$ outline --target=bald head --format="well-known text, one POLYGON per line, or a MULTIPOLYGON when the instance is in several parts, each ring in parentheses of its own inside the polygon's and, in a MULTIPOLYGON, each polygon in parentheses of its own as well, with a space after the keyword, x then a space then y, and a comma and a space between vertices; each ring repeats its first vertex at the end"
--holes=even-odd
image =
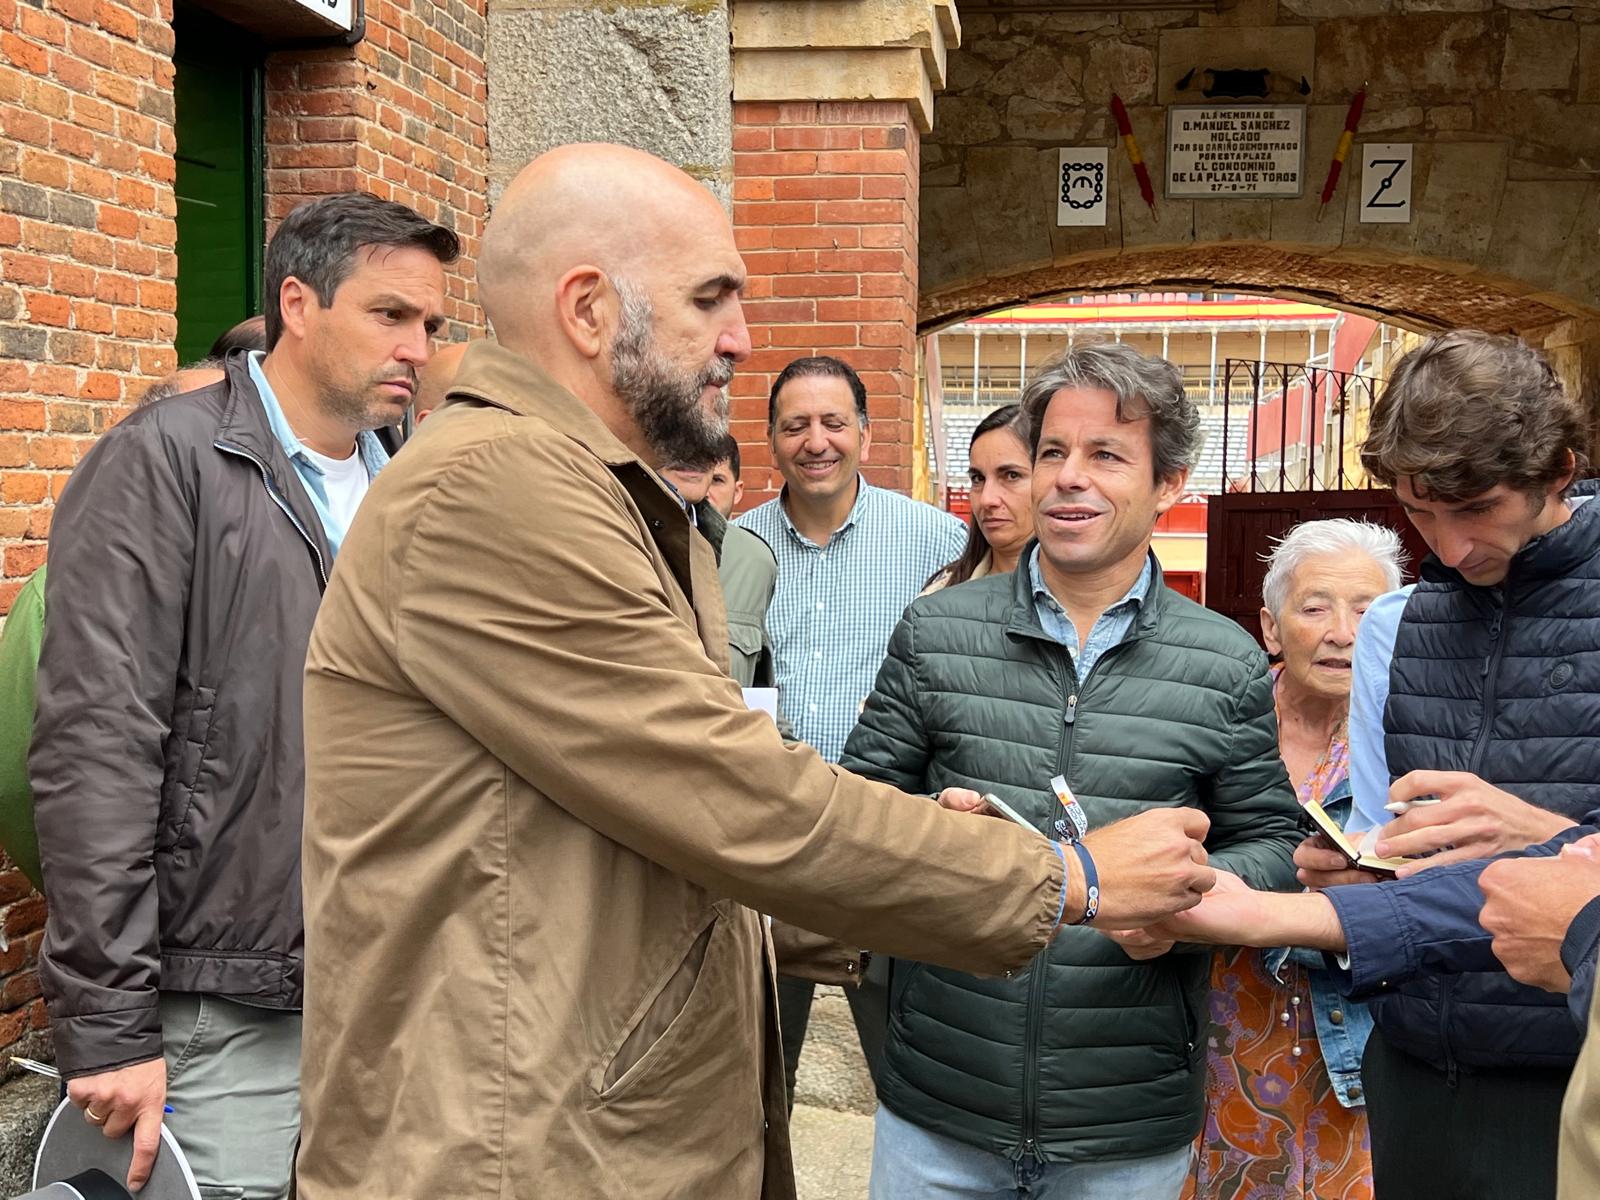
POLYGON ((179 368, 151 385, 139 400, 137 407, 141 407, 172 396, 201 389, 222 381, 225 375, 222 362, 212 357, 179 368))
POLYGON ((751 347, 740 298, 746 275, 727 217, 712 194, 682 171, 644 152, 613 145, 562 146, 530 162, 505 191, 487 228, 478 261, 479 296, 501 346, 534 362, 553 380, 592 409, 621 441, 650 463, 710 461, 727 428, 727 384, 751 347))
POLYGON ((450 343, 439 348, 419 373, 418 385, 413 407, 414 419, 419 422, 430 412, 442 403, 453 382, 469 343, 450 343))
POLYGON ((535 346, 551 328, 545 303, 554 304, 558 283, 573 269, 591 264, 607 275, 649 285, 648 277, 687 257, 720 250, 736 259, 731 227, 721 205, 708 189, 678 168, 650 154, 624 146, 593 143, 562 146, 533 159, 506 188, 487 227, 477 267, 481 301, 500 341, 517 349, 535 346))

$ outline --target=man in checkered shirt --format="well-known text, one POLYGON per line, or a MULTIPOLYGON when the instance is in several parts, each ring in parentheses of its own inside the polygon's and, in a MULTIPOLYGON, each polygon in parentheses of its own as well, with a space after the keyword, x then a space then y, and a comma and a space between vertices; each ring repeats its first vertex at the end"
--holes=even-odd
MULTIPOLYGON (((965 544, 966 525, 934 507, 868 484, 858 470, 870 451, 871 435, 865 386, 853 368, 835 357, 797 358, 776 378, 769 399, 768 430, 774 461, 786 481, 780 496, 737 518, 737 523, 763 537, 778 559, 778 580, 768 616, 782 706, 799 738, 836 762, 885 656, 888 640, 905 609, 934 574, 956 558, 965 544)), ((875 1077, 888 1017, 885 983, 865 971, 868 956, 786 927, 774 927, 781 971, 778 996, 790 1099, 816 981, 845 983, 866 1060, 875 1077)))

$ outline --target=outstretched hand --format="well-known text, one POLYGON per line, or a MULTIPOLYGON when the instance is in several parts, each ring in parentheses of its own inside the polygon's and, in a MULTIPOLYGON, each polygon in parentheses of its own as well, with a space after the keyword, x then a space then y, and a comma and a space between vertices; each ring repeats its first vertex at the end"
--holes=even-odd
POLYGON ((1261 948, 1287 945, 1342 952, 1347 944, 1332 904, 1320 892, 1280 893, 1256 891, 1231 872, 1218 871, 1216 885, 1196 906, 1155 923, 1145 931, 1154 939, 1261 948))
POLYGON ((1255 891, 1236 875, 1224 870, 1216 870, 1214 887, 1194 906, 1148 926, 1142 933, 1154 941, 1166 940, 1169 945, 1181 941, 1223 945, 1245 944, 1241 939, 1241 933, 1259 924, 1261 910, 1258 902, 1264 894, 1255 891))

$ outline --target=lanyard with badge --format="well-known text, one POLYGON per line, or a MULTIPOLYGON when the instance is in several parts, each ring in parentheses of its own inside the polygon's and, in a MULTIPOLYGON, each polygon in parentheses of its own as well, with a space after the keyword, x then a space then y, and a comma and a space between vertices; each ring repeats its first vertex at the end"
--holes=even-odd
MULTIPOLYGON (((1085 809, 1072 792, 1063 775, 1057 775, 1051 779, 1050 788, 1065 812, 1053 822, 1054 833, 1060 844, 1071 848, 1076 854, 1084 871, 1086 902, 1084 915, 1072 924, 1090 924, 1097 915, 1100 903, 1098 876, 1092 857, 1082 840, 1088 831, 1089 823, 1085 809)), ((992 793, 984 793, 981 798, 994 814, 1005 817, 1035 833, 1039 832, 1033 824, 1008 804, 992 793)))

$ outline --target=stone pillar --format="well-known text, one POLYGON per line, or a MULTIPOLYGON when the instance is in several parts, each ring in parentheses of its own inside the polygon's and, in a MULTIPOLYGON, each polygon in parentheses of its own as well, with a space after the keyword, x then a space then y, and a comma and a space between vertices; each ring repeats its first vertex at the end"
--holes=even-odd
POLYGON ((954 7, 946 0, 740 0, 733 11, 733 211, 736 234, 750 272, 745 301, 755 353, 733 383, 734 429, 744 455, 747 507, 772 496, 782 483, 771 463, 766 434, 767 397, 773 377, 795 357, 830 353, 851 363, 868 389, 874 441, 866 473, 871 482, 909 492, 912 485, 915 438, 918 191, 921 134, 930 129, 933 89, 943 86, 946 48, 959 40, 954 7))
POLYGON ((530 158, 558 145, 589 140, 626 144, 658 155, 706 183, 727 203, 731 188, 729 14, 725 0, 671 0, 618 4, 595 0, 493 0, 488 15, 489 124, 491 201, 530 158))
POLYGON ((1530 343, 1541 348, 1548 357, 1570 394, 1580 399, 1589 417, 1589 454, 1592 472, 1595 462, 1600 462, 1600 321, 1573 320, 1539 332, 1530 332, 1525 335, 1530 343))

